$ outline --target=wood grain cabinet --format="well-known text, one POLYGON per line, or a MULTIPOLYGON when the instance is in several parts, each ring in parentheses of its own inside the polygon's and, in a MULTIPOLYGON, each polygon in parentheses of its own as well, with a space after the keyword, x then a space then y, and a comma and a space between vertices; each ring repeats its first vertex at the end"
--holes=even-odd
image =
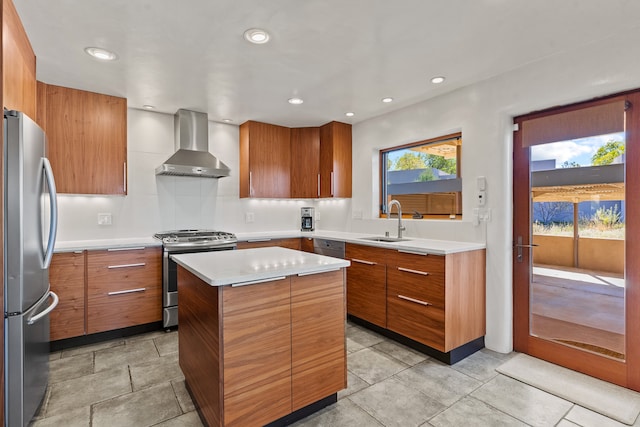
POLYGON ((314 253, 315 250, 314 245, 314 239, 311 237, 301 237, 300 240, 300 250, 305 252, 314 253))
POLYGON ((240 192, 240 198, 254 197, 259 198, 290 198, 290 128, 253 121, 249 121, 240 125, 240 170, 239 174, 240 192))
POLYGON ((282 247, 297 250, 301 250, 301 243, 300 238, 288 238, 272 239, 269 238, 265 239, 258 239, 245 241, 237 243, 237 249, 243 249, 265 247, 282 247))
POLYGON ((387 267, 387 328, 393 331, 445 353, 485 335, 485 250, 477 250, 450 254, 443 256, 397 252, 387 267))
POLYGON ((116 97, 47 84, 38 81, 38 122, 45 131, 48 139, 48 154, 56 180, 58 193, 122 195, 126 195, 127 163, 127 103, 125 98, 116 97))
POLYGON ((78 252, 58 253, 54 254, 51 263, 49 273, 51 290, 59 296, 59 305, 51 312, 50 321, 50 337, 52 341, 81 336, 86 333, 85 296, 85 251, 76 251, 78 252))
POLYGON ((180 297, 180 365, 185 375, 186 382, 202 416, 210 426, 262 426, 283 417, 294 411, 331 395, 346 387, 346 362, 344 288, 344 270, 316 274, 284 277, 273 281, 243 286, 210 286, 184 268, 178 267, 178 278, 180 297))
POLYGON ((2 0, 2 50, 3 106, 8 109, 21 111, 34 120, 37 120, 36 93, 36 57, 13 3, 9 0, 2 0))
POLYGON ((352 198, 352 125, 334 121, 320 127, 320 197, 325 198, 335 197, 338 198, 352 198))
POLYGON ((142 248, 138 248, 89 251, 87 257, 87 311, 88 315, 87 330, 89 334, 160 321, 162 317, 161 298, 161 248, 142 248))
POLYGON ((306 128, 291 128, 291 198, 316 198, 320 197, 320 129, 317 127, 310 127, 306 128))
POLYGON ((386 263, 388 258, 394 255, 393 251, 374 247, 347 243, 345 249, 345 258, 351 261, 351 265, 347 270, 347 313, 381 327, 386 327, 387 319, 386 273, 387 269, 386 263))

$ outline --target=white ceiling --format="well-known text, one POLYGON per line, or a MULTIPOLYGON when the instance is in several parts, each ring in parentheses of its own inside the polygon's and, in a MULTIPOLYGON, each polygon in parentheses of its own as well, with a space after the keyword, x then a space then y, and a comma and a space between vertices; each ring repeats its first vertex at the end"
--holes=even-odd
POLYGON ((640 25, 640 1, 634 0, 91 0, 14 0, 37 57, 37 78, 43 82, 126 97, 129 107, 137 108, 150 103, 166 114, 184 108, 208 112, 210 120, 232 119, 235 125, 253 119, 292 127, 320 125, 332 120, 354 123, 398 109, 554 55, 559 55, 640 25), (251 45, 243 39, 243 31, 254 26, 269 31, 273 39, 266 45, 251 45), (97 46, 115 51, 120 59, 111 63, 100 62, 84 54, 84 47, 97 46), (444 75, 448 80, 439 86, 430 83, 431 76, 444 75), (286 103, 293 96, 304 98, 304 104, 297 106, 286 103), (382 97, 394 97, 392 104, 382 104, 382 97), (356 113, 352 119, 344 116, 348 110, 356 113))

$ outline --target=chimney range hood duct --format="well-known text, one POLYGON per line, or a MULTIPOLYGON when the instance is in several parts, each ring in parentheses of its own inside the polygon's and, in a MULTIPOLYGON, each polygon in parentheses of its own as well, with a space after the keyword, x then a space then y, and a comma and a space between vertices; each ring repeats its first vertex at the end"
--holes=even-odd
POLYGON ((183 109, 179 109, 174 116, 174 123, 176 152, 161 165, 156 168, 156 175, 189 176, 193 177, 216 178, 229 176, 231 170, 208 151, 208 115, 204 113, 183 109))

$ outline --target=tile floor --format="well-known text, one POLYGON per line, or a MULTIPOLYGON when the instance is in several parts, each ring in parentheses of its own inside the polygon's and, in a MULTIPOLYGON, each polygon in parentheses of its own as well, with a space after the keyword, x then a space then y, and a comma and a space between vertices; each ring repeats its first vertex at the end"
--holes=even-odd
MULTIPOLYGON (((452 366, 448 366, 359 326, 347 324, 348 380, 349 387, 338 394, 338 402, 296 423, 296 427, 323 426, 331 427, 408 426, 440 427, 449 426, 525 426, 591 427, 624 426, 615 421, 497 373, 494 369, 511 357, 485 349, 452 366)), ((69 427, 140 427, 144 426, 181 427, 202 426, 184 385, 184 378, 178 365, 178 332, 157 332, 58 352, 51 355, 51 383, 41 412, 32 427, 64 426, 69 427)))

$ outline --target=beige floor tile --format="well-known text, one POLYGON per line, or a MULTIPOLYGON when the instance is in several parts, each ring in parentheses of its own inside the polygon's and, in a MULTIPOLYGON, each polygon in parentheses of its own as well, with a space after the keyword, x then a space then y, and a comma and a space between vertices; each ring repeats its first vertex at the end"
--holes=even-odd
POLYGON ((187 390, 185 384, 184 380, 175 381, 174 379, 171 383, 180 406, 182 410, 182 412, 186 413, 191 412, 195 410, 195 406, 192 400, 190 395, 187 390))
POLYGON ((204 427, 198 415, 195 411, 191 411, 175 418, 173 418, 155 425, 154 427, 204 427))
POLYGON ((51 392, 47 405, 46 416, 48 417, 86 406, 98 402, 131 392, 131 387, 128 369, 124 367, 114 369, 101 372, 66 381, 59 382, 51 386, 51 392))
POLYGON ((383 426, 377 420, 361 408, 348 399, 344 399, 315 413, 291 425, 298 427, 367 427, 383 426))
POLYGON ((527 425, 508 415, 474 398, 465 397, 436 416, 429 421, 429 425, 436 427, 462 426, 471 425, 479 427, 526 427, 527 425))
POLYGON ((136 364, 156 359, 160 357, 152 340, 143 340, 124 345, 121 347, 116 347, 95 351, 95 372, 99 372, 105 370, 117 367, 125 367, 130 364, 136 364))
POLYGON ((350 371, 370 384, 374 384, 383 380, 409 367, 401 362, 384 353, 371 349, 367 348, 351 354, 350 353, 347 363, 349 372, 350 371))
POLYGON ((397 374, 396 378, 404 383, 408 386, 420 391, 426 395, 446 406, 451 405, 469 393, 481 386, 482 382, 457 371, 446 365, 438 361, 432 360, 427 360, 417 365, 397 374))
POLYGON ((32 423, 29 427, 86 427, 90 426, 90 406, 67 411, 61 414, 38 420, 32 423))
POLYGON ((136 391, 176 379, 184 379, 184 377, 178 363, 178 353, 173 353, 167 356, 156 358, 146 362, 130 364, 130 371, 133 388, 136 391))
POLYGON ((447 407, 420 392, 408 386, 394 378, 390 378, 351 395, 346 400, 352 401, 387 427, 398 427, 419 426, 447 407))
POLYGON ((543 427, 552 426, 559 422, 572 407, 572 403, 500 374, 473 392, 471 396, 488 404, 530 425, 543 427))
POLYGON ((160 355, 163 356, 173 353, 178 353, 178 332, 171 332, 154 338, 154 342, 157 348, 160 355))
POLYGON ((94 372, 93 368, 93 353, 85 353, 74 356, 62 358, 50 361, 50 376, 49 380, 51 384, 92 374, 94 372))
POLYGON ((170 383, 167 383, 107 400, 92 406, 92 427, 134 426, 138 427, 151 426, 161 422, 181 415, 181 411, 170 383))

